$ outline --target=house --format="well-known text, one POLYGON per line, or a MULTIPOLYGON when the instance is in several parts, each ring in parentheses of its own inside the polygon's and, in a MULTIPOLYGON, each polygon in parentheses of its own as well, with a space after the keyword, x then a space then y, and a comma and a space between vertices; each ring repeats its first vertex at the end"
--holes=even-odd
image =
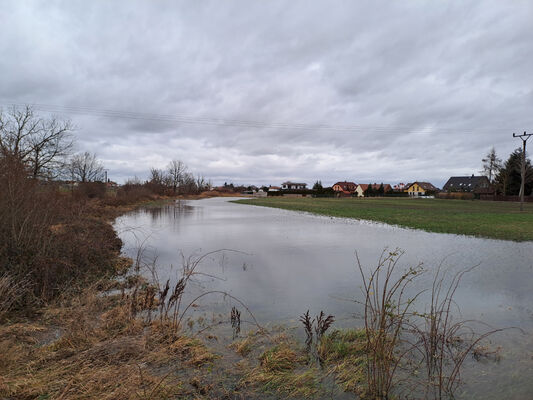
POLYGON ((366 190, 367 190, 369 185, 367 184, 358 184, 355 190, 355 195, 358 197, 364 197, 364 194, 366 190))
POLYGON ((383 185, 383 192, 386 193, 391 192, 392 190, 392 186, 389 184, 373 184, 373 186, 374 190, 378 190, 381 185, 383 185))
POLYGON ((268 193, 262 189, 261 188, 256 191, 254 191, 253 196, 256 197, 267 197, 268 193))
POLYGON ((462 176, 450 177, 449 179, 443 187, 443 191, 450 192, 467 192, 484 193, 490 190, 490 182, 486 176, 474 176, 473 174, 470 176, 462 176))
POLYGON ((280 187, 276 186, 269 186, 268 191, 269 192, 276 192, 280 191, 280 187))
POLYGON ((288 181, 281 184, 281 190, 305 190, 307 185, 306 183, 296 183, 288 181))
POLYGON ((355 183, 351 182, 343 181, 344 182, 339 182, 335 183, 332 187, 333 191, 340 195, 342 194, 345 195, 350 195, 355 192, 357 186, 355 183))
POLYGON ((355 192, 356 196, 359 197, 365 197, 365 193, 371 186, 372 192, 377 193, 381 186, 382 185, 383 185, 383 193, 387 193, 392 191, 393 190, 390 184, 380 184, 375 183, 373 184, 361 184, 357 185, 355 192))
POLYGON ((417 197, 418 196, 434 195, 440 190, 429 182, 421 182, 417 181, 410 184, 407 188, 407 193, 411 196, 417 197))

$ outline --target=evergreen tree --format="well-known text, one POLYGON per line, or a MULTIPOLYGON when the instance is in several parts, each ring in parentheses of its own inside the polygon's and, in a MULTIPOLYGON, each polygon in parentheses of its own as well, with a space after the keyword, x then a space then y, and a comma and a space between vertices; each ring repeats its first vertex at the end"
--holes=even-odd
POLYGON ((315 190, 319 191, 323 189, 323 188, 322 184, 320 180, 317 180, 313 186, 313 190, 315 190))
MULTIPOLYGON (((512 152, 508 159, 499 170, 496 176, 495 181, 499 192, 505 195, 518 195, 520 190, 521 182, 521 172, 522 152, 522 148, 518 148, 512 152)), ((533 188, 533 168, 530 160, 526 158, 525 190, 524 194, 527 196, 530 195, 533 188)))

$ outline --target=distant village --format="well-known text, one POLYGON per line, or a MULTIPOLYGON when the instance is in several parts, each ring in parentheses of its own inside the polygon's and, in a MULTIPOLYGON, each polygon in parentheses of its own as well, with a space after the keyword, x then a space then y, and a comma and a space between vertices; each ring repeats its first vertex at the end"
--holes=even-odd
POLYGON ((441 190, 430 182, 416 181, 409 183, 398 183, 393 185, 386 183, 357 183, 350 181, 338 181, 330 187, 323 187, 321 181, 317 181, 310 189, 307 183, 287 181, 278 186, 236 186, 228 183, 211 189, 221 192, 239 192, 257 197, 275 196, 306 197, 310 196, 318 197, 421 197, 478 198, 485 196, 493 196, 495 192, 488 178, 482 175, 478 176, 473 175, 469 176, 451 176, 441 190))

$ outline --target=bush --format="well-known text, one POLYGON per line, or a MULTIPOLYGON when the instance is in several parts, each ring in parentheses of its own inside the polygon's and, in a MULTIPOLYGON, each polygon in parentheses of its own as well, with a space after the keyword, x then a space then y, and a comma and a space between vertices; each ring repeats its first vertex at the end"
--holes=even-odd
POLYGON ((114 197, 108 197, 105 204, 117 206, 130 204, 135 203, 146 200, 151 200, 156 198, 157 194, 152 191, 149 185, 137 184, 125 184, 117 189, 116 193, 114 197))
POLYGON ((409 197, 409 193, 407 192, 399 192, 389 191, 391 192, 387 192, 382 196, 387 197, 409 197))
POLYGON ((74 191, 74 194, 78 199, 83 198, 87 198, 89 199, 96 198, 103 199, 106 195, 106 185, 102 182, 81 182, 74 191))
POLYGON ((470 192, 444 192, 436 194, 436 197, 442 199, 452 199, 469 200, 474 199, 474 194, 470 192))
POLYGON ((100 276, 113 269, 112 262, 121 245, 111 226, 105 222, 91 216, 91 210, 89 203, 78 201, 76 196, 62 195, 54 185, 43 185, 37 180, 30 178, 25 166, 15 160, 4 158, 0 161, 0 276, 9 276, 9 280, 15 285, 22 282, 34 296, 33 300, 48 301, 75 282, 80 282, 93 276, 100 276))

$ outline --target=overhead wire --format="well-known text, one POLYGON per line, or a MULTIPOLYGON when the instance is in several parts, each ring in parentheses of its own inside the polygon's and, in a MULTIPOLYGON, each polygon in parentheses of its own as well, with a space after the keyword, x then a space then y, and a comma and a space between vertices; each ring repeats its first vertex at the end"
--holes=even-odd
POLYGON ((37 111, 61 114, 78 114, 109 118, 115 118, 186 124, 259 129, 300 130, 311 132, 316 131, 343 133, 371 133, 385 135, 398 134, 399 131, 407 133, 424 135, 437 133, 442 134, 452 134, 456 133, 467 134, 472 134, 490 131, 500 131, 507 132, 510 128, 494 127, 485 127, 474 130, 449 127, 429 126, 415 127, 411 126, 369 126, 352 124, 348 125, 318 124, 261 121, 195 116, 180 114, 163 114, 107 109, 84 106, 77 106, 55 105, 36 103, 23 104, 18 102, 8 101, 1 101, 2 106, 19 107, 30 106, 37 111))

